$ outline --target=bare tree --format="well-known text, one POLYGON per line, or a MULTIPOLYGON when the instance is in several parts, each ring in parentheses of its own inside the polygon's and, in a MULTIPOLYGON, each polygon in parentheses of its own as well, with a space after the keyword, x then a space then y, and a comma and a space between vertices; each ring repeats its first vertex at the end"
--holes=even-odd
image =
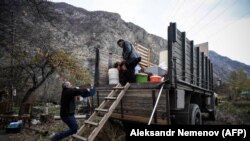
POLYGON ((60 15, 55 12, 51 3, 44 0, 22 0, 24 1, 12 0, 14 1, 2 3, 0 9, 1 14, 0 31, 0 49, 4 52, 0 58, 3 63, 0 64, 1 69, 0 76, 0 83, 4 84, 11 89, 14 87, 24 91, 25 94, 22 100, 22 103, 28 101, 31 96, 52 74, 56 72, 65 77, 69 76, 81 80, 85 79, 90 80, 88 72, 79 66, 76 59, 69 53, 56 47, 56 42, 60 42, 54 33, 58 29, 55 20, 60 20, 60 15))

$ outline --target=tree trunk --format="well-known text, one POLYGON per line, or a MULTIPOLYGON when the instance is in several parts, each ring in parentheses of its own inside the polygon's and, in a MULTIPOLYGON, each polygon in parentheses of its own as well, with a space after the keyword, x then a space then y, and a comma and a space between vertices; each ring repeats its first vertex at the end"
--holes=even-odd
POLYGON ((33 87, 29 89, 26 93, 21 103, 19 110, 19 115, 21 115, 23 111, 22 112, 23 109, 22 108, 24 103, 28 101, 28 100, 32 94, 36 89, 37 88, 33 87))
MULTIPOLYGON (((51 71, 47 73, 47 74, 38 84, 33 86, 32 88, 28 89, 28 90, 25 95, 21 103, 20 108, 21 106, 22 108, 23 103, 27 102, 30 98, 35 90, 40 87, 51 74, 53 74, 54 70, 51 70, 51 71)), ((21 112, 21 108, 19 110, 19 115, 21 112)))
POLYGON ((28 100, 32 94, 37 88, 38 87, 33 87, 29 89, 26 93, 23 99, 22 100, 21 104, 22 104, 28 101, 28 100))

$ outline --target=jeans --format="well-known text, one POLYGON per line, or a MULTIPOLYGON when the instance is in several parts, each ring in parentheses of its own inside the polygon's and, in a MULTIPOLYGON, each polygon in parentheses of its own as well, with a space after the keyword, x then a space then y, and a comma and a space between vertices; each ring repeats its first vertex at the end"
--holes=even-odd
POLYGON ((62 121, 67 124, 67 125, 69 128, 69 130, 57 133, 56 135, 52 137, 52 141, 57 141, 62 139, 66 137, 76 133, 78 128, 78 126, 76 120, 74 116, 68 116, 66 117, 61 117, 62 121))

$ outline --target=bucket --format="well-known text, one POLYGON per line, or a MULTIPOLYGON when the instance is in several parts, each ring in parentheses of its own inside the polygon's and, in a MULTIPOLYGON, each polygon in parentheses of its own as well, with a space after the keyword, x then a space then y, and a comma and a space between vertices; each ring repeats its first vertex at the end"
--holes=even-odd
POLYGON ((136 78, 136 82, 139 83, 144 83, 148 82, 148 75, 144 73, 137 73, 135 74, 136 78))
POLYGON ((109 69, 108 73, 109 79, 109 83, 110 85, 114 84, 118 84, 119 82, 119 73, 117 69, 118 68, 113 68, 109 69))
POLYGON ((150 82, 157 82, 155 83, 160 82, 161 82, 161 77, 156 75, 154 75, 150 77, 150 82))
POLYGON ((6 128, 6 132, 9 133, 19 133, 21 131, 22 125, 22 120, 18 120, 17 122, 10 122, 6 128))

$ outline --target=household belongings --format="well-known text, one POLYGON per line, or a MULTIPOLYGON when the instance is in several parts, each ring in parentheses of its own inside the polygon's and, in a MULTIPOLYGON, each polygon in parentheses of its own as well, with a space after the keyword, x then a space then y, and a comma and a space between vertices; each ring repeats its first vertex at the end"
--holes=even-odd
POLYGON ((19 121, 9 123, 9 124, 6 128, 6 132, 9 133, 19 133, 21 131, 22 125, 22 120, 17 120, 19 121))
POLYGON ((148 82, 148 75, 144 73, 137 73, 135 74, 136 78, 136 82, 139 83, 144 83, 148 82))
POLYGON ((152 73, 153 75, 164 76, 167 72, 167 70, 165 70, 158 66, 154 66, 150 67, 145 68, 145 70, 144 71, 148 73, 152 73))
POLYGON ((150 77, 150 82, 154 82, 152 83, 157 82, 155 83, 161 82, 161 76, 155 75, 151 76, 150 77))
POLYGON ((109 78, 109 83, 110 85, 114 84, 118 84, 119 82, 119 73, 117 68, 110 68, 108 72, 109 78))

